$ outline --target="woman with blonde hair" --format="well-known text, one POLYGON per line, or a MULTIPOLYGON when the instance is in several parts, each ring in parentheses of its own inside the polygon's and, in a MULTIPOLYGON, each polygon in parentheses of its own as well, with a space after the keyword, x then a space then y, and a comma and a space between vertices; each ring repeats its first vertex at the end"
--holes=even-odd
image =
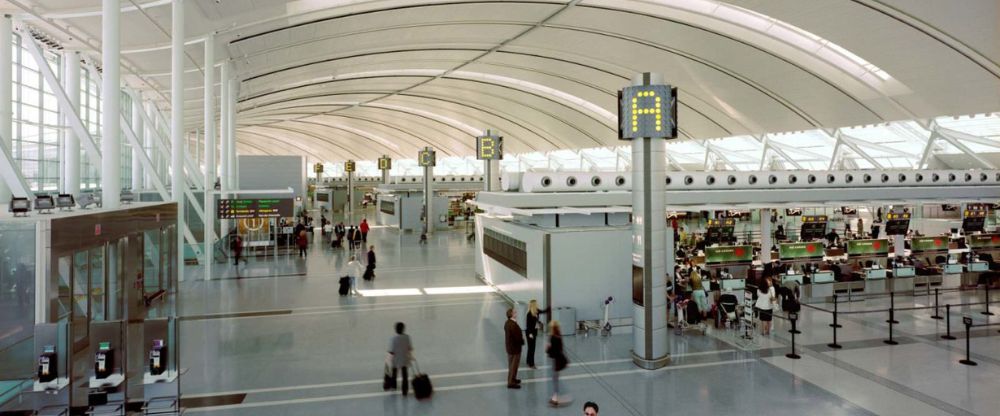
POLYGON ((553 319, 549 324, 549 342, 546 347, 546 351, 549 357, 553 360, 552 371, 552 388, 553 392, 552 397, 549 402, 550 406, 557 407, 561 404, 570 400, 560 400, 559 393, 559 372, 566 368, 568 364, 568 359, 565 354, 561 337, 561 331, 559 322, 553 319))
POLYGON ((528 311, 525 318, 526 320, 524 329, 527 341, 527 353, 526 362, 529 368, 534 369, 538 369, 535 365, 534 359, 538 330, 544 328, 540 322, 540 315, 544 313, 548 313, 550 309, 539 310, 537 300, 531 299, 528 305, 528 311))

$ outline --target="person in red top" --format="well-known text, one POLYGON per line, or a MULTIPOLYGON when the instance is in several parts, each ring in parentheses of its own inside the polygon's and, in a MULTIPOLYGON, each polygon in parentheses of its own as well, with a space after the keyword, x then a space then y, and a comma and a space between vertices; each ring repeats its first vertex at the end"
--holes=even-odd
POLYGON ((367 219, 363 219, 360 224, 360 230, 362 238, 362 243, 366 245, 367 239, 367 235, 370 229, 370 228, 366 220, 367 219))
POLYGON ((301 230, 297 238, 297 243, 299 250, 300 257, 305 257, 307 253, 308 241, 307 234, 305 230, 301 230))

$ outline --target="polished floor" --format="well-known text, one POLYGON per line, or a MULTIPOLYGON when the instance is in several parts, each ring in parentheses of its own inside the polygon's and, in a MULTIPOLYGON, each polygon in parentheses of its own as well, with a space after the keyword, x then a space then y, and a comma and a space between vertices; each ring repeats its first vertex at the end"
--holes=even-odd
MULTIPOLYGON (((802 311, 796 341, 801 360, 786 359, 792 341, 787 323, 777 319, 774 334, 745 343, 731 330, 686 331, 681 335, 670 334, 671 365, 656 371, 641 370, 630 363, 631 334, 618 327, 610 338, 594 334, 565 337, 571 365, 560 376, 564 392, 575 400, 570 406, 554 409, 546 405, 551 393, 546 362, 539 346, 539 370, 522 369, 523 390, 505 389, 506 363, 502 328, 507 303, 493 293, 428 294, 428 289, 482 286, 474 275, 474 248, 462 231, 435 233, 426 246, 418 245, 418 236, 376 227, 368 237, 379 256, 376 281, 360 287, 367 296, 337 297, 337 279, 349 253, 314 244, 305 260, 289 255, 267 260, 254 259, 238 267, 219 265, 212 274, 225 278, 203 282, 194 268, 182 284, 180 298, 184 402, 190 414, 233 415, 579 415, 584 401, 599 402, 602 415, 705 415, 752 414, 775 415, 996 415, 1000 402, 1000 325, 973 328, 970 344, 975 367, 959 364, 966 350, 961 315, 971 316, 976 324, 1000 323, 1000 317, 981 315, 984 306, 952 307, 952 332, 963 336, 954 341, 941 340, 946 322, 930 318, 931 310, 899 311, 893 335, 899 345, 885 345, 888 334, 887 313, 841 315, 838 336, 842 349, 831 349, 831 314, 807 308, 802 311), (382 362, 394 322, 406 322, 421 370, 430 375, 436 391, 432 400, 422 402, 381 390, 382 362)), ((940 304, 978 303, 984 301, 983 292, 942 293, 940 304)), ((841 311, 860 311, 886 308, 888 298, 841 304, 841 311)), ((920 307, 933 303, 933 296, 897 297, 896 307, 920 307)))

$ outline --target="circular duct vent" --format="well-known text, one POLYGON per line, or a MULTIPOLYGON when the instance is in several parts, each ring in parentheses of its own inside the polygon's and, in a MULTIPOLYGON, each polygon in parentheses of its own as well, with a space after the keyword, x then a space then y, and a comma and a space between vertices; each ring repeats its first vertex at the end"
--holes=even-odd
POLYGON ((752 185, 756 184, 758 180, 756 176, 757 175, 750 175, 748 178, 748 183, 752 185))
POLYGON ((845 178, 845 183, 849 183, 847 184, 853 183, 854 178, 852 174, 846 174, 844 180, 845 178))
POLYGON ((971 173, 966 173, 965 176, 965 182, 971 182, 973 177, 971 173))
POLYGON ((593 187, 597 187, 601 185, 601 178, 598 176, 593 176, 591 180, 591 184, 593 187))
POLYGON ((809 184, 813 184, 815 183, 817 179, 815 175, 811 174, 809 174, 807 178, 807 180, 809 184))
POLYGON ((709 175, 709 176, 706 177, 706 184, 709 185, 714 185, 715 181, 716 181, 714 176, 709 175))
MULTIPOLYGON (((623 176, 617 176, 615 180, 616 187, 617 186, 624 186, 626 183, 626 178, 623 176)), ((667 184, 669 184, 669 182, 670 178, 668 176, 667 178, 667 184)))
POLYGON ((774 185, 772 184, 776 184, 777 180, 777 177, 774 175, 769 175, 768 179, 768 183, 774 185))
POLYGON ((789 175, 788 178, 788 183, 791 184, 796 184, 798 179, 796 175, 789 175))
MULTIPOLYGON (((665 182, 665 184, 669 186, 672 182, 672 178, 669 176, 667 176, 665 182)), ((620 176, 619 178, 621 178, 620 176)))
POLYGON ((834 183, 836 179, 835 175, 831 174, 828 174, 827 177, 827 182, 828 184, 832 184, 834 183))
POLYGON ((937 173, 933 173, 931 176, 931 181, 937 183, 935 182, 939 182, 940 178, 940 177, 937 173))
POLYGON ((881 176, 881 179, 882 183, 887 183, 889 180, 889 175, 883 173, 881 176))
POLYGON ((955 181, 957 178, 955 174, 953 173, 949 173, 948 178, 948 182, 955 182, 955 181))
POLYGON ((872 178, 870 174, 864 174, 863 177, 863 182, 866 183, 870 183, 872 178))
POLYGON ((736 184, 737 180, 737 179, 735 176, 731 175, 729 175, 727 179, 727 181, 729 185, 733 185, 736 184))
POLYGON ((546 176, 541 179, 541 184, 543 187, 547 187, 551 185, 552 181, 550 177, 546 176))
POLYGON ((577 179, 573 176, 571 176, 566 179, 566 185, 570 187, 572 187, 576 186, 577 182, 577 179))
POLYGON ((898 176, 898 182, 903 183, 905 183, 907 179, 907 176, 904 174, 900 173, 898 176))
POLYGON ((693 182, 693 178, 690 176, 685 176, 685 177, 684 181, 685 185, 691 185, 693 182))

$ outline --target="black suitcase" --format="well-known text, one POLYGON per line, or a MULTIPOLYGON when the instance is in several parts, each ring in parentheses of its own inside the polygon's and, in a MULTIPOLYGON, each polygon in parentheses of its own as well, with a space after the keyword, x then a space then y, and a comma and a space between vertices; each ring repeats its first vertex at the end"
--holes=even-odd
POLYGON ((340 296, 345 296, 349 293, 350 289, 350 276, 344 276, 339 279, 339 288, 338 293, 339 291, 340 296))
POLYGON ((412 380, 412 385, 415 397, 419 400, 429 399, 433 393, 433 387, 428 375, 420 372, 419 365, 418 367, 414 359, 414 364, 415 374, 412 380))
POLYGON ((373 280, 375 276, 374 274, 374 270, 372 267, 368 266, 365 271, 363 275, 363 279, 367 281, 373 280))

